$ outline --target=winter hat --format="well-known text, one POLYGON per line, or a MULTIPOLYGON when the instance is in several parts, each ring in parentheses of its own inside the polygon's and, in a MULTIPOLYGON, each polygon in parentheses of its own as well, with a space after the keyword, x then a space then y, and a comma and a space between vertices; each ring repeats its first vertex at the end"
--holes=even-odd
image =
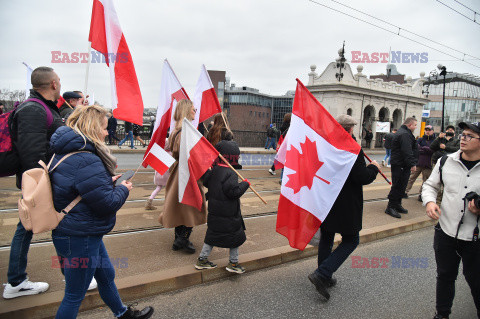
MULTIPOLYGON (((222 140, 215 145, 215 147, 219 152, 234 168, 238 169, 242 169, 242 165, 238 164, 240 154, 240 150, 237 143, 235 141, 231 140, 227 141, 228 140, 222 140)), ((223 159, 222 161, 221 159, 219 163, 223 163, 223 159)))

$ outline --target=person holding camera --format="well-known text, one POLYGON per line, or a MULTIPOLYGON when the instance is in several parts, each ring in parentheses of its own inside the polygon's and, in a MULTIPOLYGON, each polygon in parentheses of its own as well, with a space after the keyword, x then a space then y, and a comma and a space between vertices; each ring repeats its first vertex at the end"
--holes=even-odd
POLYGON ((460 261, 463 263, 463 274, 470 287, 479 319, 480 317, 480 250, 479 231, 480 207, 479 199, 480 189, 480 122, 474 123, 467 123, 463 122, 458 125, 464 131, 460 136, 460 150, 447 156, 442 166, 442 157, 438 160, 430 177, 424 184, 422 193, 423 203, 426 207, 426 212, 429 217, 440 222, 435 226, 434 247, 437 269, 436 304, 437 315, 433 318, 448 318, 451 312, 455 291, 455 282, 457 277, 460 261), (441 208, 436 203, 436 197, 443 183, 444 190, 441 208))

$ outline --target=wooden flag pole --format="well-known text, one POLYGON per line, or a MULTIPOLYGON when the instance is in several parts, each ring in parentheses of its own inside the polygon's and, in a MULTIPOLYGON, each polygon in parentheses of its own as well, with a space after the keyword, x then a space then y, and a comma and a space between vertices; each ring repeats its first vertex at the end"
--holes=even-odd
POLYGON ((140 164, 135 171, 134 174, 129 180, 131 182, 142 165, 145 160, 145 159, 148 155, 150 152, 150 150, 147 154, 147 156, 145 156, 140 164))
POLYGON ((231 131, 230 130, 229 126, 227 122, 224 114, 223 111, 221 112, 222 118, 223 120, 227 129, 227 130, 231 131))
MULTIPOLYGON (((384 178, 387 182, 388 183, 391 185, 392 185, 392 182, 385 176, 383 172, 379 169, 379 173, 380 173, 383 178, 384 176, 384 178)), ((369 156, 364 153, 365 158, 367 158, 367 159, 371 164, 372 160, 369 157, 369 156)))
MULTIPOLYGON (((220 154, 219 153, 219 157, 235 172, 242 180, 246 180, 238 173, 238 171, 233 168, 229 162, 220 154)), ((250 189, 259 197, 264 204, 268 204, 267 203, 250 184, 250 189)))

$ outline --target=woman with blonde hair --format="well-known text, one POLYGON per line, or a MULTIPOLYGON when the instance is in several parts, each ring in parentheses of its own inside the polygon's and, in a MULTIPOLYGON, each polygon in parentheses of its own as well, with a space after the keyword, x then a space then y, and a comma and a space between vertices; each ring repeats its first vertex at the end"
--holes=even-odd
POLYGON ((203 199, 201 212, 191 206, 180 203, 178 197, 178 192, 179 188, 178 181, 178 164, 181 134, 183 119, 186 118, 191 121, 194 119, 196 111, 191 101, 187 100, 180 100, 177 105, 174 113, 175 127, 171 133, 168 140, 169 149, 172 153, 172 156, 177 160, 169 170, 170 174, 166 187, 164 211, 159 215, 159 222, 166 228, 175 228, 175 238, 172 248, 174 250, 183 250, 191 254, 195 253, 195 249, 189 238, 194 226, 205 224, 207 212, 204 193, 202 183, 198 181, 198 186, 202 194, 203 199))
POLYGON ((219 142, 222 140, 232 140, 233 138, 233 133, 228 129, 226 124, 225 121, 227 121, 225 117, 220 113, 214 116, 214 120, 213 125, 208 132, 206 139, 214 146, 219 142))
POLYGON ((52 238, 66 281, 65 294, 55 318, 76 318, 80 306, 92 278, 96 279, 100 296, 118 318, 149 318, 153 312, 153 308, 147 307, 141 311, 125 306, 119 296, 114 280, 115 272, 103 242, 103 236, 112 230, 116 221, 116 213, 124 204, 132 187, 131 182, 123 181, 119 186, 113 183, 120 177, 115 175, 116 160, 105 145, 105 137, 108 136, 106 110, 98 106, 77 106, 69 117, 65 126, 58 128, 51 138, 50 145, 55 154, 49 167, 54 167, 63 157, 68 156, 50 173, 55 210, 60 211, 81 195, 81 199, 64 217, 52 234, 52 238))

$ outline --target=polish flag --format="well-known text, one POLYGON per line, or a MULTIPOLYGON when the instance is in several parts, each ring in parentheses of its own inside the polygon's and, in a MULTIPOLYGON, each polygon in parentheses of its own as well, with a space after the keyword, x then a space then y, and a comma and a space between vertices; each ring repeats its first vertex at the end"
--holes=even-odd
POLYGON ((276 160, 284 165, 284 170, 277 216, 277 232, 288 238, 291 247, 303 250, 316 232, 328 214, 344 184, 360 151, 359 145, 328 112, 297 78, 297 86, 294 101, 290 128, 285 139, 278 152, 276 160))
POLYGON ((158 144, 154 143, 151 148, 144 160, 145 163, 149 165, 157 172, 161 175, 164 175, 170 167, 174 164, 175 160, 172 156, 163 149, 158 144))
POLYGON ((144 106, 132 58, 118 19, 114 6, 113 0, 93 0, 93 6, 89 38, 92 48, 100 52, 105 56, 106 62, 110 72, 112 101, 113 114, 115 118, 134 123, 139 125, 143 125, 143 114, 144 106))
POLYGON ((196 110, 195 118, 192 123, 194 127, 198 127, 198 124, 206 120, 212 116, 218 113, 222 112, 219 101, 210 77, 204 65, 202 65, 201 72, 200 76, 196 85, 196 89, 193 101, 194 106, 196 110))
MULTIPOLYGON (((164 148, 168 129, 173 121, 173 117, 177 102, 183 99, 190 99, 179 81, 167 60, 165 59, 162 72, 160 95, 160 100, 157 109, 157 113, 153 135, 145 153, 147 155, 154 142, 164 148)), ((144 162, 142 166, 146 167, 147 166, 144 162)))
POLYGON ((179 174, 179 202, 184 204, 189 205, 201 210, 202 204, 202 196, 197 182, 207 170, 211 167, 213 163, 218 157, 219 153, 197 129, 185 118, 182 125, 181 141, 180 146, 178 170, 179 174))

